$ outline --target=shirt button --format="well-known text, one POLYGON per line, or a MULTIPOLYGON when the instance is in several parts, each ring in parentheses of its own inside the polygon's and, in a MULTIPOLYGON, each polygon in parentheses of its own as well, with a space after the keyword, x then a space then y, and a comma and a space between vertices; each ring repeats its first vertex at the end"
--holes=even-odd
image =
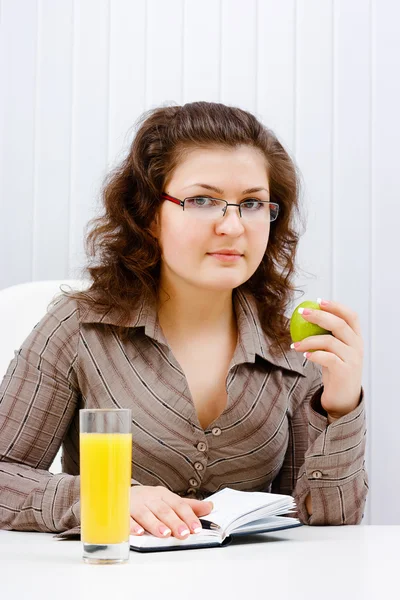
POLYGON ((200 462, 196 462, 194 465, 195 469, 199 471, 203 470, 204 467, 203 466, 200 462))
POLYGON ((199 442, 197 445, 197 449, 202 452, 206 451, 207 447, 205 443, 203 442, 199 442))
POLYGON ((323 476, 322 472, 317 470, 317 471, 312 472, 312 477, 316 479, 318 479, 322 477, 323 476))
POLYGON ((212 434, 215 436, 217 436, 221 435, 221 429, 217 427, 214 427, 212 430, 212 434))
POLYGON ((196 479, 192 478, 189 481, 190 486, 194 487, 198 487, 199 485, 198 481, 196 479))

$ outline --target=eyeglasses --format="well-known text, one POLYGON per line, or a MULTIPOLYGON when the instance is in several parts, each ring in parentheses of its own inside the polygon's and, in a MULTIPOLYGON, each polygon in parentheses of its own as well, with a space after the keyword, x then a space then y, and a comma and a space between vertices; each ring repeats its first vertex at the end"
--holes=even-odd
POLYGON ((226 200, 213 198, 208 196, 198 196, 190 197, 180 200, 167 194, 163 193, 160 199, 170 201, 181 206, 187 214, 197 219, 206 220, 212 220, 220 217, 225 216, 228 206, 233 206, 239 209, 239 215, 247 221, 258 222, 272 222, 276 220, 279 212, 279 204, 268 201, 263 201, 256 199, 247 199, 237 204, 227 202, 226 200))

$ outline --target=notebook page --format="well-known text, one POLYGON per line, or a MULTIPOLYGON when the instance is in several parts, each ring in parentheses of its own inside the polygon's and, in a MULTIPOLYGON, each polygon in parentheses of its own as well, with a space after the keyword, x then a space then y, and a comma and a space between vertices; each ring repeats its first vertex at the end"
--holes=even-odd
POLYGON ((221 534, 217 531, 208 530, 195 534, 191 534, 186 538, 182 540, 174 537, 172 535, 166 538, 159 538, 146 532, 140 536, 134 535, 130 535, 129 541, 131 547, 144 548, 163 548, 177 546, 206 545, 215 542, 222 542, 221 534))
MULTIPOLYGON (((217 524, 224 532, 232 523, 240 518, 241 522, 248 519, 241 519, 246 515, 264 507, 274 508, 274 512, 281 512, 288 507, 288 511, 292 508, 293 498, 287 495, 275 494, 264 492, 249 492, 234 490, 226 488, 206 498, 206 500, 212 501, 214 506, 213 511, 200 519, 217 524)), ((250 516, 249 520, 253 520, 250 516)))
POLYGON ((301 523, 297 518, 277 516, 275 517, 268 517, 257 520, 250 523, 245 524, 233 530, 231 534, 252 533, 267 531, 272 531, 275 529, 288 528, 291 526, 301 525, 301 523))
POLYGON ((243 524, 249 523, 249 521, 253 522, 254 520, 286 514, 292 511, 295 507, 295 503, 293 498, 293 501, 282 506, 282 501, 280 500, 268 506, 264 506, 250 513, 240 517, 228 526, 226 532, 230 533, 238 528, 243 524))

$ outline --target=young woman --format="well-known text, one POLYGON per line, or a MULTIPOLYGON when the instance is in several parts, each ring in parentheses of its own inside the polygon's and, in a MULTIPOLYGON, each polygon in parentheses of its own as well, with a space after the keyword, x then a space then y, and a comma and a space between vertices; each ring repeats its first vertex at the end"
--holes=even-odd
POLYGON ((301 522, 312 525, 360 524, 369 484, 364 466, 365 436, 364 398, 361 385, 363 346, 358 317, 350 308, 336 302, 321 302, 321 310, 302 313, 304 318, 333 332, 333 336, 312 336, 291 348, 286 311, 293 300, 296 251, 299 237, 294 224, 299 211, 299 189, 295 166, 275 135, 248 112, 216 103, 200 102, 152 110, 144 116, 126 159, 109 177, 103 192, 105 214, 96 220, 87 240, 94 261, 87 269, 92 284, 87 292, 64 292, 32 331, 12 360, 0 388, 0 527, 7 529, 76 532, 80 524, 79 493, 78 409, 85 407, 130 407, 133 412, 133 440, 131 506, 131 533, 141 534, 145 529, 157 536, 173 535, 183 538, 200 526, 199 518, 212 508, 204 498, 223 487, 293 494, 301 522), (63 448, 63 473, 52 475, 48 470, 61 444, 63 448))

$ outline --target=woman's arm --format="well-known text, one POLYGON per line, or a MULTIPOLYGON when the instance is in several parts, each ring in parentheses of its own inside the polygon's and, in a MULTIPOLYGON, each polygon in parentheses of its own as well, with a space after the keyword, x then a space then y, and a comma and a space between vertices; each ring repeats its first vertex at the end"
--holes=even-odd
POLYGON ((77 407, 79 393, 74 366, 76 360, 79 331, 76 303, 61 300, 35 327, 15 355, 9 366, 0 386, 0 528, 7 529, 45 531, 61 531, 75 527, 80 521, 79 492, 79 477, 66 474, 53 475, 48 470, 65 436, 77 407))
POLYGON ((362 391, 359 405, 354 410, 329 425, 319 400, 323 391, 319 366, 313 365, 315 376, 309 392, 289 420, 289 443, 284 463, 278 476, 272 485, 272 492, 292 494, 297 502, 299 520, 308 525, 330 525, 357 524, 361 522, 368 490, 368 478, 365 469, 365 455, 366 431, 364 401, 364 395, 362 391))

